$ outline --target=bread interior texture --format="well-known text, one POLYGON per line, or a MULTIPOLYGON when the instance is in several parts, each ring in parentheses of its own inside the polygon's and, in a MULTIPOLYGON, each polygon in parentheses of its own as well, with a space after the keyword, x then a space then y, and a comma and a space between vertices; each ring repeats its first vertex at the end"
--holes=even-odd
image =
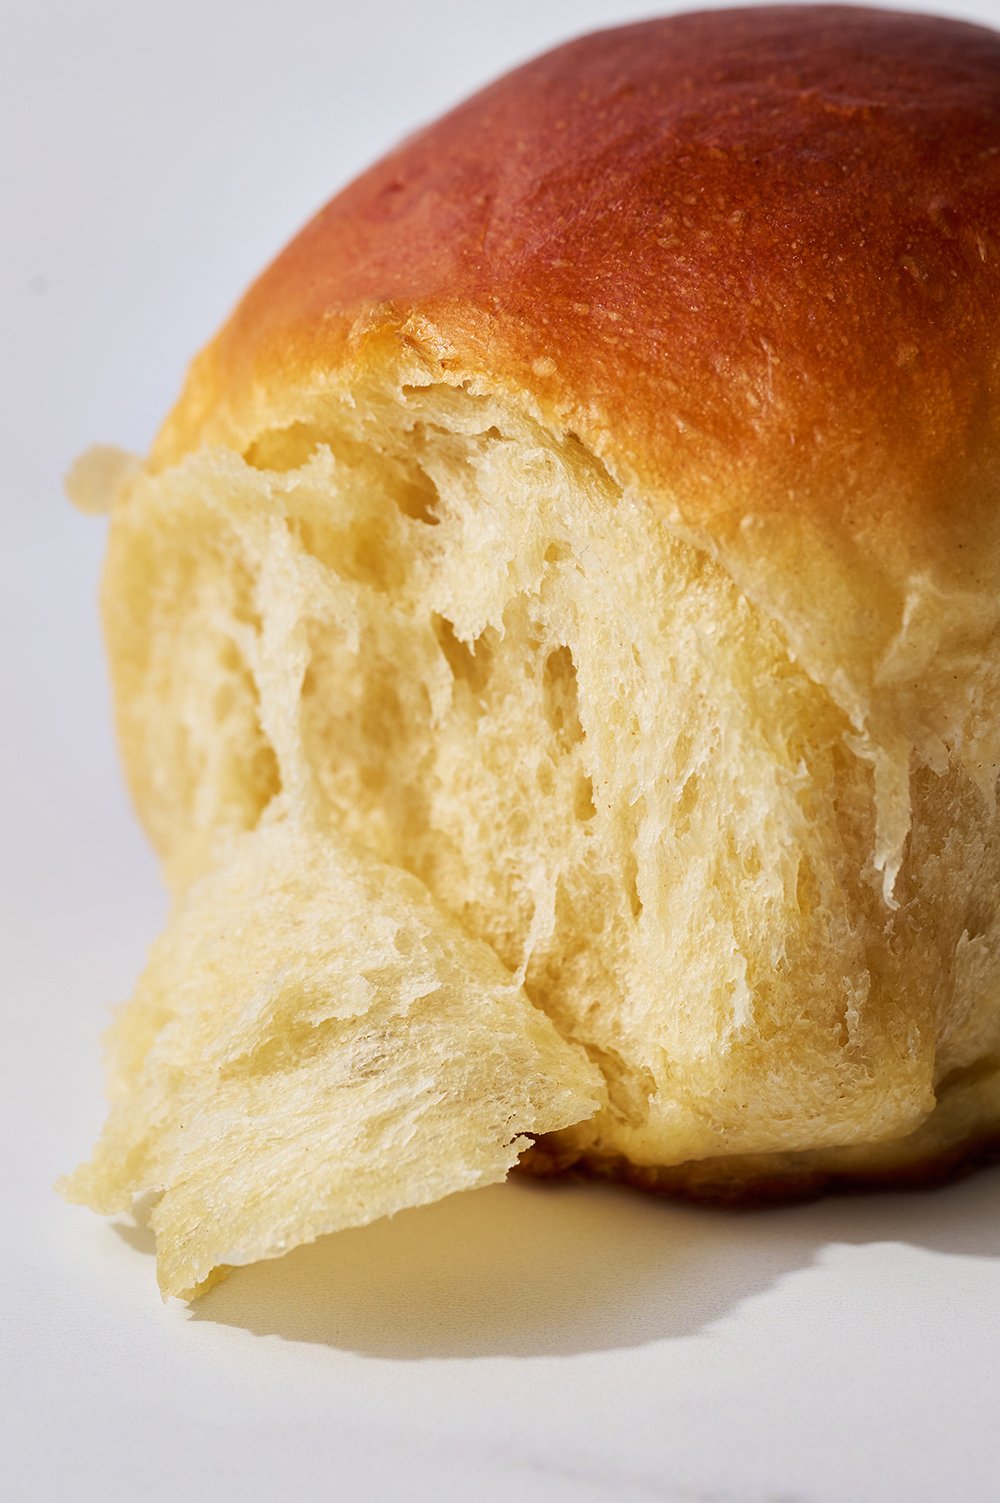
POLYGON ((801 1161, 842 1162, 864 1147, 919 1139, 943 1081, 981 1103, 996 1098, 998 841, 995 811, 982 785, 954 760, 910 767, 909 808, 890 879, 878 847, 894 818, 877 759, 829 685, 807 674, 778 622, 749 601, 720 563, 675 533, 642 495, 623 490, 574 434, 555 434, 518 405, 457 385, 381 386, 260 437, 246 454, 210 448, 130 484, 115 509, 105 599, 123 745, 137 801, 178 895, 177 914, 116 1034, 118 1101, 94 1164, 80 1171, 74 1192, 110 1210, 145 1189, 163 1194, 164 1288, 190 1290, 220 1265, 273 1254, 321 1232, 502 1175, 532 1135, 537 1159, 654 1166, 801 1161), (392 1082, 367 1103, 348 1066, 363 1051, 394 1060, 392 1082), (354 1125, 329 1157, 324 1112, 354 1125), (324 961, 320 934, 345 936, 349 960, 324 961), (413 973, 427 983, 411 1031, 402 1026, 413 1008, 413 973), (317 1022, 344 1015, 320 1047, 317 1022), (180 1098, 193 1124, 176 1134, 180 1098), (243 1206, 235 1231, 223 1208, 243 1206))

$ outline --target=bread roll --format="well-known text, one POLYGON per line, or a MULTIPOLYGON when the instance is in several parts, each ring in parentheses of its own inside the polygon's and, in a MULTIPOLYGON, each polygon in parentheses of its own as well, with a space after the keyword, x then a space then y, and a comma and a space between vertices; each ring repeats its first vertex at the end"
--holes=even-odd
POLYGON ((504 1174, 530 1137, 529 1168, 582 1168, 701 1196, 740 1197, 861 1181, 923 1178, 969 1160, 1000 1140, 1000 725, 1000 38, 992 31, 929 17, 836 7, 776 8, 675 16, 582 38, 516 70, 405 143, 332 200, 264 274, 198 360, 145 465, 90 464, 112 514, 103 601, 121 744, 134 799, 176 895, 176 912, 112 1038, 113 1111, 95 1158, 68 1190, 106 1212, 154 1191, 162 1288, 190 1292, 218 1269, 504 1174))

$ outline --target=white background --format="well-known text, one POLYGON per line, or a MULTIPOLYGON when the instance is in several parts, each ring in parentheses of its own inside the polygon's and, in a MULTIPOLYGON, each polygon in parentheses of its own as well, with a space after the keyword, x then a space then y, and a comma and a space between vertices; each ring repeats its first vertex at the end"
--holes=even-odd
MULTIPOLYGON (((610 0, 227 2, 220 0, 0 0, 0 651, 2 1084, 0 1493, 8 1500, 396 1499, 669 1500, 673 1503, 947 1503, 996 1499, 1000 1488, 1000 1170, 935 1194, 836 1201, 765 1214, 719 1215, 600 1189, 507 1186, 418 1211, 238 1274, 192 1311, 159 1303, 144 1237, 59 1202, 50 1182, 87 1151, 102 1115, 98 1036, 110 1003, 126 996, 165 908, 152 862, 127 808, 116 768, 94 601, 104 525, 72 513, 59 482, 74 454, 95 439, 143 450, 178 386, 184 365, 257 269, 328 194, 395 139, 510 64, 572 33, 637 13, 610 0)), ((1000 21, 990 3, 942 4, 936 8, 1000 21)))

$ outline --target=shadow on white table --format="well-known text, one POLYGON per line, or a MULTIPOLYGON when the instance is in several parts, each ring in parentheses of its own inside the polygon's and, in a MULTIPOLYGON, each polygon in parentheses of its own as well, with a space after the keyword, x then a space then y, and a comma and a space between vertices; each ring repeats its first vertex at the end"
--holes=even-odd
MULTIPOLYGON (((958 1258, 1000 1260, 1000 1169, 989 1169, 939 1190, 844 1197, 754 1211, 705 1209, 606 1185, 514 1181, 321 1239, 278 1260, 237 1270, 193 1307, 193 1319, 389 1359, 549 1356, 635 1347, 700 1334, 746 1303, 847 1247, 894 1244, 958 1258)), ((150 1234, 120 1225, 117 1230, 132 1246, 151 1252, 150 1234)))

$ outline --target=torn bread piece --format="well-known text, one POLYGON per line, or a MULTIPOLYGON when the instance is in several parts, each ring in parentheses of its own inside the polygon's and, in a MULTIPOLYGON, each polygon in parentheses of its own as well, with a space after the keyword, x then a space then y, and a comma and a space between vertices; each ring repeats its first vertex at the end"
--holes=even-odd
POLYGON ((159 1283, 164 1294, 190 1297, 221 1268, 276 1257, 323 1234, 503 1179, 533 1135, 566 1126, 593 1112, 602 1096, 600 1077, 582 1050, 563 1041, 485 944, 469 938, 433 901, 419 880, 372 860, 302 823, 274 821, 238 842, 229 860, 187 892, 155 947, 134 999, 120 1012, 110 1038, 112 1112, 94 1156, 65 1186, 68 1195, 105 1213, 129 1210, 137 1198, 153 1193, 159 1283))

